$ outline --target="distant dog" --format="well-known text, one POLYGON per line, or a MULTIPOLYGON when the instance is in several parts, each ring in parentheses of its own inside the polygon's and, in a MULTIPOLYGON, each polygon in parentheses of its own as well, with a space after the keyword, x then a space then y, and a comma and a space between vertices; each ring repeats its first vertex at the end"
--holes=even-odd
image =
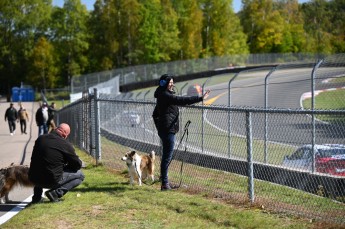
POLYGON ((141 187, 142 183, 142 179, 143 180, 147 178, 150 177, 153 182, 154 180, 154 169, 155 153, 153 150, 150 154, 146 155, 140 155, 135 151, 131 151, 124 154, 126 155, 121 158, 121 160, 125 161, 128 167, 128 171, 130 176, 130 184, 133 185, 134 183, 134 178, 138 176, 138 183, 141 187))
POLYGON ((14 186, 19 185, 27 187, 34 187, 33 183, 29 180, 28 176, 29 168, 28 166, 20 165, 15 165, 11 164, 11 166, 4 168, 0 169, 0 203, 4 203, 9 202, 9 200, 8 196, 10 192, 13 188, 14 186))

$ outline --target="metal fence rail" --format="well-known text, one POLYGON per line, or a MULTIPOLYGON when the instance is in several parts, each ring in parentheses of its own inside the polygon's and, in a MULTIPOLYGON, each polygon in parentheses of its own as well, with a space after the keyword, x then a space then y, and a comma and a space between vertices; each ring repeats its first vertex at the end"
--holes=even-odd
MULTIPOLYGON (((73 76, 71 83, 71 93, 78 93, 87 90, 94 85, 109 81, 114 78, 119 77, 119 81, 120 85, 130 84, 136 82, 143 82, 154 79, 158 79, 163 72, 172 72, 176 75, 188 75, 188 74, 220 69, 247 66, 256 66, 270 64, 276 64, 300 61, 307 62, 314 62, 317 60, 322 58, 322 56, 313 54, 303 53, 271 53, 267 54, 246 54, 217 57, 213 57, 202 59, 197 59, 177 61, 145 65, 132 66, 123 68, 100 72, 77 76, 73 76)), ((104 85, 104 87, 110 87, 109 83, 108 85, 104 85)))
MULTIPOLYGON (((217 89, 220 94, 224 92, 228 93, 227 100, 221 105, 208 105, 202 104, 180 107, 180 132, 177 136, 174 157, 169 169, 169 179, 174 183, 182 182, 182 187, 193 192, 203 192, 218 198, 228 198, 231 202, 248 203, 274 210, 337 223, 345 226, 345 171, 339 163, 344 163, 344 158, 339 157, 336 163, 322 164, 317 153, 299 153, 303 152, 315 152, 320 148, 332 148, 332 150, 345 150, 345 100, 340 98, 343 94, 332 94, 344 85, 345 72, 343 55, 336 55, 312 64, 304 63, 281 65, 272 69, 260 68, 242 72, 230 78, 223 88, 217 89), (190 120, 188 141, 183 141, 179 148, 177 147, 183 135, 183 125, 190 120), (321 111, 318 106, 329 101, 338 108, 321 111), (332 91, 321 99, 315 95, 328 89, 332 91), (289 87, 278 87, 286 84, 289 87), (262 82, 258 84, 258 76, 262 82), (292 90, 281 90, 287 88, 292 90)), ((144 100, 139 100, 138 94, 135 100, 116 99, 104 94, 99 94, 96 89, 91 93, 85 93, 82 99, 61 109, 57 115, 57 123, 66 122, 71 125, 72 132, 69 138, 74 144, 88 152, 99 161, 110 167, 121 171, 126 169, 126 164, 119 159, 130 148, 137 150, 141 155, 155 149, 157 155, 155 177, 159 178, 159 172, 161 149, 160 142, 151 116, 155 103, 150 96, 150 91, 142 92, 144 100)), ((213 87, 210 79, 202 83, 204 89, 213 87)), ((179 94, 183 94, 186 84, 179 87, 179 94)))
MULTIPOLYGON (((207 191, 212 194, 244 203, 248 201, 253 204, 258 204, 277 210, 344 223, 343 216, 345 212, 344 198, 345 194, 345 177, 322 173, 313 167, 307 168, 301 168, 296 164, 283 165, 285 156, 290 155, 300 146, 312 143, 313 131, 315 127, 315 144, 345 144, 345 127, 344 123, 345 111, 319 111, 276 109, 232 108, 221 106, 187 106, 181 108, 181 126, 190 119, 189 135, 188 142, 184 142, 176 152, 170 167, 170 173, 171 181, 177 183, 182 179, 184 188, 197 191, 207 191), (333 121, 326 124, 317 120, 313 128, 312 116, 316 115, 321 120, 324 116, 331 117, 333 121), (265 122, 268 127, 268 140, 265 140, 265 122), (182 175, 179 174, 181 162, 185 163, 182 175)), ((102 152, 102 163, 122 171, 127 167, 119 158, 130 148, 137 150, 142 154, 155 150, 158 155, 155 168, 159 168, 161 151, 160 144, 151 116, 155 104, 151 102, 139 101, 121 101, 107 98, 97 97, 96 93, 66 107, 59 114, 59 121, 71 123, 72 132, 70 138, 76 145, 84 149, 99 160, 102 152), (95 121, 97 106, 99 106, 99 117, 100 130, 98 133, 95 121), (133 121, 132 115, 138 115, 140 122, 133 121), (98 137, 101 146, 98 150, 96 144, 98 137)), ((156 169, 156 177, 159 177, 159 169, 156 169)))

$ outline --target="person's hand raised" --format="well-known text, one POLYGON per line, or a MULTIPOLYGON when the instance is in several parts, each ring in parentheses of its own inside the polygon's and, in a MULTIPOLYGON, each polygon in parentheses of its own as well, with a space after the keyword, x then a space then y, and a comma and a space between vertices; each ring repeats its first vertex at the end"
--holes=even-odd
POLYGON ((211 90, 206 90, 206 91, 202 97, 203 97, 203 100, 207 99, 209 95, 210 91, 211 90))

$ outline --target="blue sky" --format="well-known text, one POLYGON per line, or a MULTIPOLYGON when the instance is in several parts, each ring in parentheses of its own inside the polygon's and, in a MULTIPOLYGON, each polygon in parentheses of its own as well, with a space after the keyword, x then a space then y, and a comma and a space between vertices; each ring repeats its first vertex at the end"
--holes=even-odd
MULTIPOLYGON (((86 5, 87 9, 91 10, 93 9, 93 5, 95 1, 96 0, 81 0, 82 3, 86 5)), ((233 0, 233 7, 235 12, 238 12, 241 8, 241 0, 233 0)), ((64 0, 53 0, 53 5, 55 5, 61 7, 63 6, 64 0)), ((301 3, 306 2, 309 0, 300 0, 297 2, 301 3)))

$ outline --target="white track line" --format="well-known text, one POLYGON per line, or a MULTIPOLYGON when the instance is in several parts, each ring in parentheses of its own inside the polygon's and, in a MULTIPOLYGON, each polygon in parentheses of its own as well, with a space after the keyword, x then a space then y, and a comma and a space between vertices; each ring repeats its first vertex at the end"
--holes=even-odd
POLYGON ((8 212, 2 216, 0 218, 0 225, 1 225, 9 220, 17 214, 27 206, 27 204, 31 202, 32 196, 32 195, 30 196, 22 202, 13 208, 8 212))

